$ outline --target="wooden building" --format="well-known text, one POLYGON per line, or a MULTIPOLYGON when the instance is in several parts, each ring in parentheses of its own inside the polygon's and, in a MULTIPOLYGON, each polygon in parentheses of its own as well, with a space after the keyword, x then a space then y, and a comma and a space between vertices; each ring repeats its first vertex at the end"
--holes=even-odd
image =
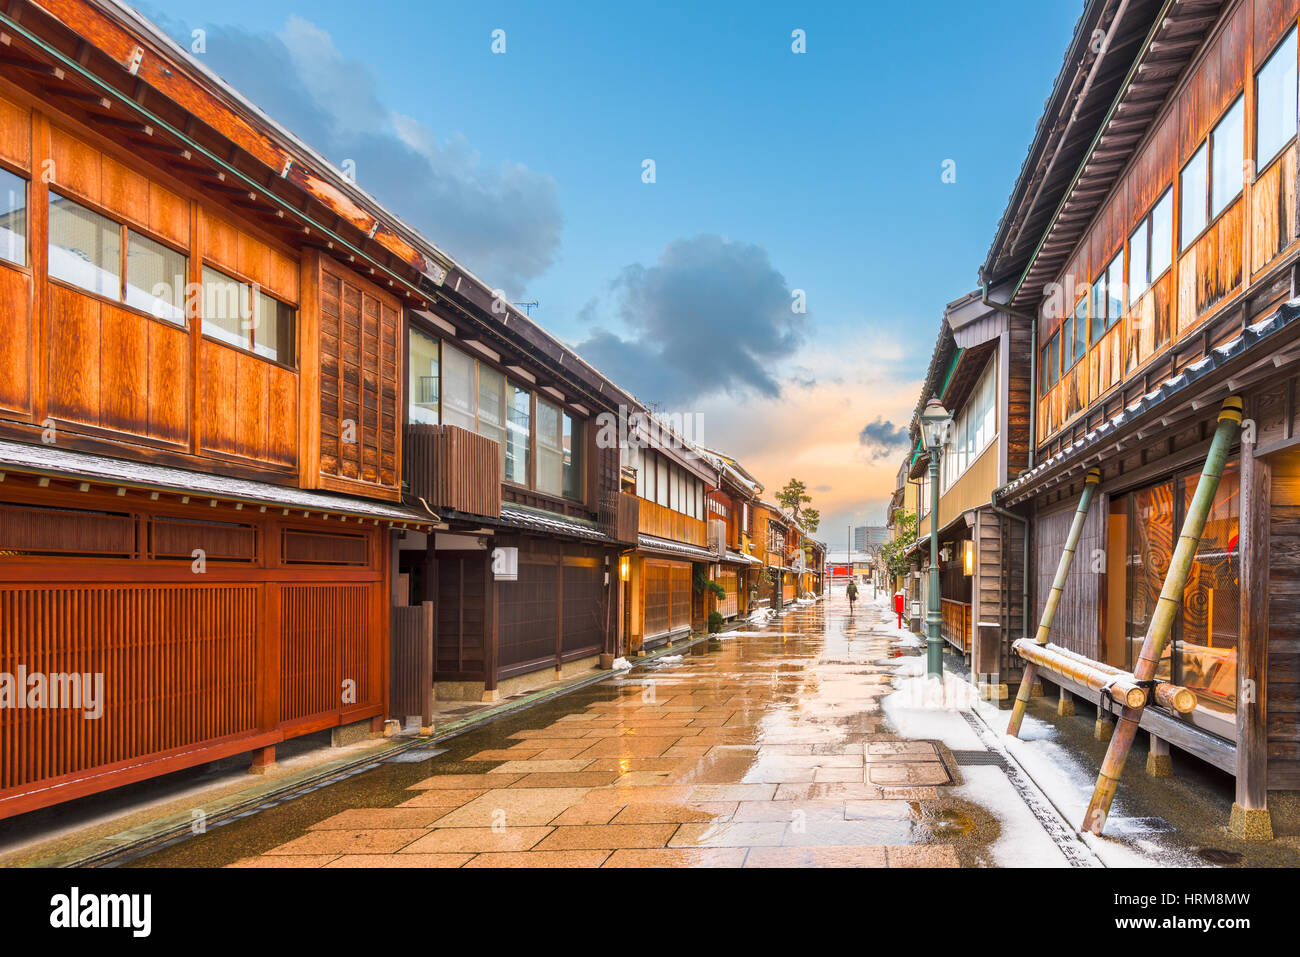
POLYGON ((451 262, 419 242, 319 157, 206 72, 158 31, 124 7, 85 0, 14 1, 0 8, 0 576, 0 754, 0 817, 241 752, 255 752, 255 766, 272 762, 276 743, 309 732, 363 722, 373 729, 388 715, 389 528, 433 528, 434 518, 402 505, 403 310, 428 306, 430 290, 453 275, 451 262), (39 698, 40 685, 81 677, 80 710, 39 698))
POLYGON ((701 450, 706 458, 718 471, 717 487, 708 494, 709 540, 716 554, 714 580, 721 584, 727 596, 712 607, 722 615, 724 620, 747 616, 750 612, 751 590, 756 588, 758 571, 762 561, 747 551, 747 539, 753 527, 755 502, 762 489, 761 484, 736 460, 714 450, 701 450))
MULTIPOLYGON (((1300 431, 1297 427, 1296 378, 1300 371, 1296 165, 1297 89, 1297 0, 1130 2, 1089 1, 980 277, 1007 308, 1011 327, 1034 342, 1033 447, 1026 469, 999 490, 995 502, 1032 522, 1029 564, 1036 617, 1044 602, 1087 471, 1100 468, 1101 480, 1051 633, 1051 641, 1097 661, 1130 670, 1146 630, 1223 400, 1233 395, 1244 400, 1246 420, 1209 514, 1159 677, 1194 690, 1198 706, 1186 716, 1148 705, 1140 719, 1157 757, 1173 746, 1236 775, 1233 825, 1243 834, 1267 832, 1269 792, 1300 788, 1300 674, 1296 533, 1300 502, 1300 431)), ((1069 694, 1097 698, 1065 679, 1043 674, 1069 694)))
POLYGON ((914 599, 920 602, 921 612, 912 625, 924 630, 929 574, 939 574, 943 639, 966 657, 984 696, 1000 700, 1010 697, 1021 673, 1020 661, 1012 652, 1011 643, 1024 634, 1024 598, 1025 520, 992 504, 993 492, 1027 467, 1029 442, 1028 401, 1029 332, 1014 325, 1010 316, 975 292, 949 304, 912 423, 911 436, 915 446, 904 482, 916 481, 918 509, 917 538, 909 551, 913 561, 914 599), (940 491, 937 520, 931 515, 930 458, 921 441, 920 414, 932 397, 938 399, 953 417, 940 459, 940 491), (939 569, 930 569, 930 530, 936 529, 939 540, 939 569))

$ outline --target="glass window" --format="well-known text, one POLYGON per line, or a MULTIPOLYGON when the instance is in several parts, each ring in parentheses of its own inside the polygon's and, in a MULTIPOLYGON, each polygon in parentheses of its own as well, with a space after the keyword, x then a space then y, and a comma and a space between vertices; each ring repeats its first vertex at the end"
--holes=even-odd
POLYGON ((563 494, 563 442, 561 409, 539 397, 537 399, 537 443, 536 486, 539 491, 559 496, 563 494))
POLYGON ((1083 296, 1076 305, 1074 315, 1074 343, 1073 354, 1069 364, 1072 366, 1082 358, 1087 350, 1087 312, 1088 296, 1083 296))
POLYGON ((442 412, 443 424, 454 425, 473 432, 476 428, 475 413, 475 363, 474 359, 445 342, 442 349, 442 412))
POLYGON ((52 191, 49 195, 49 276, 94 293, 117 300, 121 299, 121 228, 119 224, 52 191))
POLYGON ((656 466, 656 503, 667 508, 669 492, 668 474, 669 468, 667 461, 662 457, 657 457, 656 466))
POLYGON ((1041 351, 1040 366, 1038 373, 1040 396, 1045 396, 1050 386, 1050 345, 1043 347, 1041 351))
POLYGON ((1244 97, 1239 97, 1217 125, 1211 135, 1211 188, 1210 197, 1211 219, 1218 217, 1242 193, 1244 172, 1244 97))
POLYGON ((4 169, 0 169, 0 258, 19 265, 27 265, 27 181, 4 169))
POLYGON ((1297 31, 1293 28, 1256 76, 1256 171, 1263 171, 1297 133, 1297 31))
POLYGON ((1099 340, 1104 331, 1108 310, 1108 294, 1107 290, 1109 281, 1108 272, 1103 271, 1093 285, 1091 316, 1088 333, 1088 343, 1094 343, 1099 340))
POLYGON ((1150 218, 1150 246, 1148 282, 1158 279, 1172 265, 1173 229, 1172 188, 1166 190, 1153 209, 1150 218))
POLYGON ((1060 363, 1061 347, 1061 330, 1058 330, 1049 341, 1049 367, 1051 382, 1054 385, 1060 381, 1061 373, 1060 363))
POLYGON ((156 317, 184 325, 184 293, 187 282, 188 262, 186 255, 128 229, 127 243, 125 303, 156 317))
POLYGON ((1181 209, 1180 225, 1181 249, 1186 249, 1208 225, 1207 209, 1207 146, 1203 143, 1180 173, 1181 209))
POLYGON ((529 480, 528 469, 528 458, 530 442, 531 394, 526 390, 511 383, 506 387, 509 397, 506 436, 505 476, 506 480, 520 484, 527 484, 529 480))
POLYGON ((681 477, 680 470, 674 466, 671 469, 669 483, 669 508, 678 511, 682 511, 681 494, 680 496, 681 477))
POLYGON ((202 268, 202 334, 244 349, 250 348, 252 327, 251 288, 246 284, 206 265, 202 268))
POLYGON ((1112 260, 1107 270, 1106 291, 1106 317, 1105 326, 1108 330, 1123 315, 1123 253, 1122 248, 1112 260))
POLYGON ((253 351, 257 354, 277 362, 288 365, 294 364, 296 349, 295 310, 290 306, 263 293, 258 289, 253 300, 253 351))
POLYGON ((1132 306, 1146 290, 1148 273, 1148 252, 1149 220, 1144 218, 1130 236, 1129 241, 1128 294, 1128 305, 1132 306))
POLYGON ((584 424, 582 420, 563 414, 564 472, 563 493, 566 497, 579 500, 583 498, 585 489, 583 470, 584 424))
POLYGON ((506 445, 505 438, 505 377, 499 372, 486 366, 481 361, 478 365, 478 401, 476 431, 481 435, 498 443, 502 474, 505 474, 506 445))
POLYGON ((408 421, 419 424, 439 424, 440 377, 439 340, 412 328, 408 343, 408 372, 409 378, 408 421))

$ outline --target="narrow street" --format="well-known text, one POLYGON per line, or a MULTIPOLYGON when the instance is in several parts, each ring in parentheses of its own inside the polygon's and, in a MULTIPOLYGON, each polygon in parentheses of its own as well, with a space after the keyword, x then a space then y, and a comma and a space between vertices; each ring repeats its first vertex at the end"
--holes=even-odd
POLYGON ((861 599, 853 616, 841 592, 823 602, 794 606, 781 618, 633 669, 595 686, 450 739, 434 750, 409 754, 136 860, 126 866, 773 866, 950 867, 1021 863, 1086 866, 1097 861, 1040 799, 1021 793, 996 754, 988 753, 960 710, 903 709, 920 651, 891 629, 882 605, 861 599))

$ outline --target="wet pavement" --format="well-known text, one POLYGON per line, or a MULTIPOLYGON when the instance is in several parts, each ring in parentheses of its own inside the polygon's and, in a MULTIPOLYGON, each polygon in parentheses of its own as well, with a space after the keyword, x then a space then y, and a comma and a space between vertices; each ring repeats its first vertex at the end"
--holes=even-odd
POLYGON ((852 617, 842 596, 794 608, 775 621, 739 631, 443 742, 435 756, 414 763, 409 755, 138 859, 125 866, 855 866, 892 867, 992 864, 987 848, 1000 832, 999 818, 954 793, 964 773, 947 748, 932 741, 905 739, 891 729, 881 707, 901 658, 914 653, 890 637, 881 608, 860 601, 852 617))
POLYGON ((594 866, 795 866, 946 867, 1018 864, 1095 867, 1100 862, 1006 754, 969 705, 915 701, 921 681, 917 643, 894 632, 882 606, 860 600, 853 615, 841 594, 822 602, 793 606, 778 620, 741 629, 524 711, 382 764, 130 861, 122 866, 372 867, 594 866))

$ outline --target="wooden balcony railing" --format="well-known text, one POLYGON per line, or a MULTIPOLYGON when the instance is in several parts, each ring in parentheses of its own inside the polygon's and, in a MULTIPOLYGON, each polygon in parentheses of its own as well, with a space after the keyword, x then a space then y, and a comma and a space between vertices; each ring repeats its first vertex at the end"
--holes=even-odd
POLYGON ((706 527, 704 522, 668 508, 642 499, 639 508, 639 532, 668 540, 704 547, 706 539, 706 527))
POLYGON ((601 498, 598 518, 599 528, 617 542, 634 544, 638 541, 640 501, 635 495, 623 492, 605 492, 601 498))
POLYGON ((965 653, 969 653, 971 649, 971 604, 947 599, 941 599, 941 634, 944 639, 957 647, 965 653))
POLYGON ((403 461, 404 481, 410 494, 421 498, 432 508, 446 508, 481 516, 498 517, 501 513, 501 470, 500 447, 497 442, 455 426, 412 424, 406 427, 403 461))

